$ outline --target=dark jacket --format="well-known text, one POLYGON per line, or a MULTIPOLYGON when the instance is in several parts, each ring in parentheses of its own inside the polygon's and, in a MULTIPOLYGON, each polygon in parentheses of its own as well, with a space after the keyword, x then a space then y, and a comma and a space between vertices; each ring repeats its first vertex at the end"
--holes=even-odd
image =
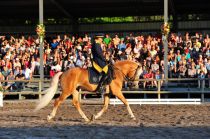
POLYGON ((106 65, 106 60, 104 56, 103 55, 103 51, 100 45, 101 44, 95 43, 94 43, 92 47, 92 49, 93 61, 97 64, 102 68, 104 68, 106 65))

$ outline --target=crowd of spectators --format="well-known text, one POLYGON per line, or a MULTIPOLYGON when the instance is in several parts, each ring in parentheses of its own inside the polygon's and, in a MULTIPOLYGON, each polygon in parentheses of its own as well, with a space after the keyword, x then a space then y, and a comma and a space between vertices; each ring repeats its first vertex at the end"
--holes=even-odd
MULTIPOLYGON (((23 36, 19 37, 11 36, 0 36, 0 80, 15 80, 24 79, 29 80, 35 75, 39 75, 40 60, 43 60, 44 66, 44 74, 51 77, 56 73, 54 72, 63 71, 75 67, 87 68, 92 66, 91 61, 91 46, 94 39, 93 37, 86 34, 82 36, 71 36, 66 34, 64 35, 58 35, 50 37, 47 36, 44 41, 44 54, 43 58, 40 58, 39 49, 40 47, 38 38, 33 36, 23 36)), ((144 78, 159 79, 164 78, 164 47, 163 47, 161 35, 136 35, 130 34, 126 36, 118 36, 119 34, 112 36, 106 34, 104 41, 104 49, 109 55, 113 62, 120 60, 132 60, 141 63, 143 72, 140 78, 144 78)), ((169 78, 210 78, 210 39, 208 34, 195 33, 191 35, 188 33, 182 34, 170 33, 168 40, 168 60, 169 78)), ((24 87, 20 83, 8 82, 2 85, 6 88, 4 89, 13 88, 20 88, 24 87)), ((142 86, 146 88, 146 81, 142 86)), ((157 82, 152 82, 155 86, 157 86, 157 82)), ((210 80, 208 83, 208 87, 210 87, 210 80)))

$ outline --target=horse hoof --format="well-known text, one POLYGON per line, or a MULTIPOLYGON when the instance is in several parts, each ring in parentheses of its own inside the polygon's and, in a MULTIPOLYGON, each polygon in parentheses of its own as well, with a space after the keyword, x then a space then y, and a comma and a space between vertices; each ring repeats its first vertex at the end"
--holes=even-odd
POLYGON ((136 118, 135 117, 131 117, 132 119, 132 120, 136 121, 136 118))
POLYGON ((92 121, 96 120, 95 115, 92 115, 91 120, 92 121))
POLYGON ((91 120, 87 119, 85 119, 85 123, 87 123, 87 124, 91 122, 91 120))
POLYGON ((47 121, 50 122, 52 120, 52 116, 48 115, 47 117, 47 121))

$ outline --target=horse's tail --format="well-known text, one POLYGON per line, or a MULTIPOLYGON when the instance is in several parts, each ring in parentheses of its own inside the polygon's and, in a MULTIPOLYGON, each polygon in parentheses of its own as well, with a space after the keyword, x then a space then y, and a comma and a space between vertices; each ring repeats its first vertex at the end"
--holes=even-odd
POLYGON ((45 94, 39 101, 35 109, 35 111, 37 111, 45 107, 46 106, 47 106, 54 96, 57 90, 58 86, 59 78, 63 72, 58 72, 57 75, 56 73, 52 79, 51 83, 50 88, 49 88, 43 92, 45 94))

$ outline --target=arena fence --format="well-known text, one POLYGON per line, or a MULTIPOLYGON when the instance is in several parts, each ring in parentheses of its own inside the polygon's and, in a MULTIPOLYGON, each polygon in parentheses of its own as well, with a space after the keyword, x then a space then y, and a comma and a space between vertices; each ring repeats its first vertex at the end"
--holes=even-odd
MULTIPOLYGON (((201 99, 193 99, 187 98, 189 99, 128 99, 126 100, 130 103, 128 104, 140 104, 138 105, 147 104, 170 104, 174 105, 179 104, 191 104, 196 105, 201 104, 201 99)), ((123 104, 122 101, 116 98, 117 99, 110 99, 110 104, 114 105, 123 104)))
MULTIPOLYGON (((205 98, 205 94, 210 94, 210 92, 209 83, 210 79, 189 78, 173 78, 167 80, 167 86, 165 79, 158 79, 160 80, 152 79, 140 79, 133 82, 125 82, 124 87, 122 91, 125 94, 144 94, 144 98, 146 99, 147 98, 147 94, 156 94, 158 99, 160 100, 162 94, 187 94, 187 98, 191 98, 191 94, 200 94, 201 96, 201 101, 204 102, 205 98), (155 88, 151 89, 142 89, 142 87, 139 88, 139 84, 143 84, 145 82, 153 82, 156 81, 157 83, 155 88), (161 82, 163 82, 162 86, 161 82), (199 87, 198 83, 200 83, 199 87)), ((14 91, 6 90, 3 92, 3 96, 18 95, 19 97, 17 98, 22 99, 28 95, 37 95, 39 99, 44 95, 42 91, 48 88, 50 84, 50 80, 43 80, 35 79, 33 80, 2 80, 0 81, 3 85, 6 82, 24 82, 26 85, 25 89, 24 89, 20 91, 14 91)), ((84 91, 80 88, 79 92, 80 101, 81 99, 83 94, 95 94, 95 93, 84 91)), ((60 92, 60 89, 58 89, 57 94, 61 93, 60 92)), ((151 87, 151 84, 148 84, 147 87, 151 87)))

